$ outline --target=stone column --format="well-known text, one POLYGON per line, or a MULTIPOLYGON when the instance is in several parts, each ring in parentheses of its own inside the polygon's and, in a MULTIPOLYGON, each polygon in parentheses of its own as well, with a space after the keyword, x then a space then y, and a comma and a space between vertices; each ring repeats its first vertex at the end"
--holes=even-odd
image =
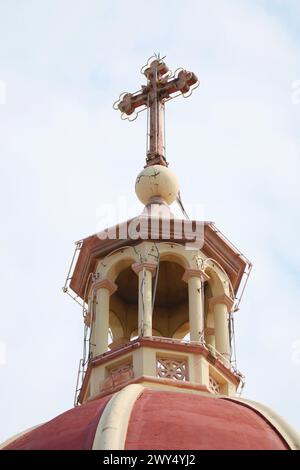
POLYGON ((146 262, 141 263, 133 263, 132 268, 136 274, 138 274, 138 318, 138 336, 152 336, 152 276, 154 275, 156 268, 156 263, 146 262))
POLYGON ((194 269, 188 268, 185 272, 182 279, 188 283, 189 311, 190 335, 190 340, 199 342, 203 339, 204 327, 204 295, 203 290, 204 286, 204 282, 210 278, 205 274, 205 272, 199 269, 194 269))
POLYGON ((95 346, 93 347, 95 356, 102 354, 108 350, 108 343, 109 321, 109 297, 116 291, 117 287, 111 280, 106 278, 95 282, 93 286, 93 289, 96 294, 96 300, 95 319, 93 337, 93 339, 95 346))
POLYGON ((92 290, 88 298, 88 311, 84 319, 84 322, 87 327, 91 329, 88 333, 90 339, 89 346, 89 354, 91 354, 93 358, 95 354, 94 349, 94 329, 95 323, 94 304, 95 302, 93 290, 92 290))
POLYGON ((215 345, 216 350, 222 355, 221 360, 228 365, 230 362, 230 347, 229 332, 228 317, 228 313, 231 309, 233 304, 233 300, 225 294, 211 299, 210 300, 210 306, 213 310, 214 316, 215 345))

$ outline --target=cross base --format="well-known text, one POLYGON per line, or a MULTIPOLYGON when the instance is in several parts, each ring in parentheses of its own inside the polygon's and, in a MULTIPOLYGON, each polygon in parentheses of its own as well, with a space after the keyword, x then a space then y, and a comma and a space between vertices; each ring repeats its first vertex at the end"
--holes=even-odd
POLYGON ((160 165, 168 167, 168 163, 163 155, 156 153, 152 153, 148 152, 147 155, 146 159, 146 163, 145 168, 154 165, 160 165))

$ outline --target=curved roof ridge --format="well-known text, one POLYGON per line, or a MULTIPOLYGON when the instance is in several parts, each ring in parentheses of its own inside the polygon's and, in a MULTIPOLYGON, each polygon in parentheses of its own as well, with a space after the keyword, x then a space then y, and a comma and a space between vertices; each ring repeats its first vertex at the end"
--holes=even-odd
POLYGON ((137 400, 144 390, 143 386, 139 384, 130 384, 114 394, 103 411, 96 430, 92 450, 124 450, 128 427, 132 410, 137 400))
POLYGON ((219 399, 222 399, 238 403, 251 409, 262 416, 275 430, 280 436, 287 444, 291 450, 300 450, 300 436, 298 432, 291 426, 277 413, 269 407, 258 402, 252 400, 240 398, 228 397, 223 396, 219 399))

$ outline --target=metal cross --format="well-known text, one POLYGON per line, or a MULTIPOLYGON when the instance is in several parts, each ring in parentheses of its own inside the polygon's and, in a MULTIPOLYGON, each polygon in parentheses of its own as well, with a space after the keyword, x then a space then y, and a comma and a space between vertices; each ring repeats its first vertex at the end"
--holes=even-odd
POLYGON ((157 56, 154 58, 150 58, 147 64, 142 70, 147 79, 147 85, 142 87, 137 93, 126 93, 121 95, 119 100, 114 105, 115 109, 119 109, 123 116, 127 117, 137 113, 148 108, 148 127, 147 131, 148 135, 147 148, 146 166, 157 164, 168 166, 165 155, 164 118, 165 102, 179 95, 184 96, 199 84, 196 74, 179 68, 178 74, 172 75, 164 61, 157 56))

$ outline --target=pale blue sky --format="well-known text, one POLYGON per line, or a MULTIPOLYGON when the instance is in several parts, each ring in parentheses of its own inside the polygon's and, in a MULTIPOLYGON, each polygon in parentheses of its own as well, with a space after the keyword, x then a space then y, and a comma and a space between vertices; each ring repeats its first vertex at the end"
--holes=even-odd
MULTIPOLYGON (((72 253, 74 241, 95 232, 99 227, 97 212, 102 203, 118 203, 118 195, 127 198, 129 204, 135 206, 134 180, 144 163, 145 135, 145 118, 142 114, 135 123, 122 122, 111 106, 121 91, 135 91, 144 81, 138 70, 155 50, 165 54, 172 69, 182 66, 192 70, 200 77, 201 85, 189 100, 176 99, 167 108, 167 142, 169 163, 179 177, 184 204, 204 204, 206 220, 213 220, 255 265, 236 320, 238 367, 246 376, 247 381, 243 396, 269 405, 300 430, 300 342, 299 238, 300 104, 292 104, 292 83, 300 78, 300 6, 297 1, 164 1, 148 1, 54 0, 0 0, 0 79, 7 84, 7 102, 0 106, 0 167, 1 189, 0 210, 2 221, 0 252, 0 281, 2 296, 0 340, 6 345, 6 364, 1 366, 0 440, 33 425, 47 420, 72 406, 78 364, 82 346, 82 318, 80 310, 61 290, 72 253)), ((142 208, 138 204, 133 215, 142 208)))

